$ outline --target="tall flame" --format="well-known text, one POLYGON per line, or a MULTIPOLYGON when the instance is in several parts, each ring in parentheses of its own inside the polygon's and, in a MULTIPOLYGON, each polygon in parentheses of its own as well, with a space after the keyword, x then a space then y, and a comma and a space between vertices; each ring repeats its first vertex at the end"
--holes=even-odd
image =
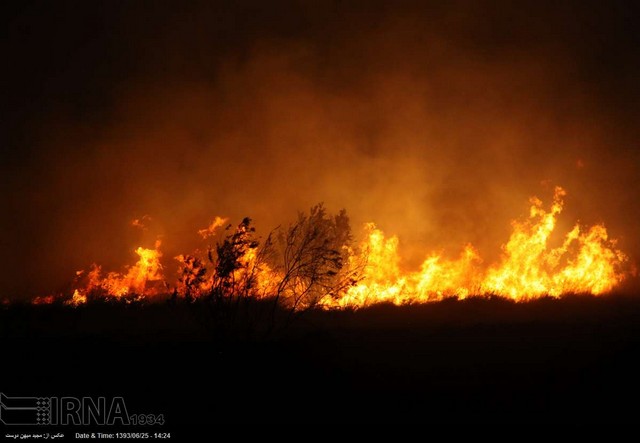
MULTIPOLYGON (((399 305, 437 301, 449 297, 465 298, 476 295, 498 295, 518 302, 546 296, 558 297, 572 293, 602 294, 612 291, 626 277, 622 267, 628 258, 616 247, 616 241, 609 239, 605 225, 599 224, 589 227, 575 225, 562 239, 558 247, 550 247, 551 237, 563 208, 565 191, 556 186, 552 204, 547 211, 539 198, 532 198, 528 219, 512 221, 512 232, 507 243, 502 246, 502 255, 498 263, 484 267, 478 251, 470 244, 464 247, 457 259, 452 260, 434 253, 427 256, 418 270, 407 272, 402 267, 398 249, 399 241, 396 236, 387 237, 372 222, 365 225, 365 238, 355 250, 344 244, 346 269, 357 270, 358 278, 321 298, 318 305, 326 309, 360 308, 383 302, 399 305)), ((134 295, 146 298, 167 291, 169 287, 164 280, 159 240, 153 249, 137 248, 138 262, 123 273, 111 272, 103 275, 101 267, 94 264, 88 273, 78 271, 79 280, 84 282, 66 303, 75 306, 86 302, 88 296, 95 294, 116 298, 134 295)), ((243 287, 251 288, 251 296, 262 298, 275 296, 284 276, 260 256, 257 246, 251 246, 237 258, 237 268, 225 276, 235 282, 247 282, 243 287)), ((216 270, 208 269, 206 260, 192 255, 180 255, 174 258, 180 262, 179 279, 173 287, 178 295, 196 298, 216 290, 216 270)), ((205 239, 214 235, 228 220, 217 216, 208 227, 197 232, 205 239)), ((52 303, 55 297, 37 297, 33 303, 52 303)), ((248 234, 246 225, 240 225, 238 232, 242 235, 248 234)))
POLYGON ((558 186, 555 191, 553 204, 549 212, 544 211, 541 200, 531 199, 530 219, 525 222, 513 222, 514 229, 508 242, 503 248, 504 253, 502 261, 499 265, 490 268, 482 284, 482 290, 518 300, 539 297, 543 295, 558 296, 568 293, 590 293, 596 295, 610 291, 625 277, 619 270, 621 264, 626 260, 626 256, 615 247, 615 241, 610 241, 605 227, 600 224, 593 226, 584 233, 578 224, 566 235, 563 243, 559 248, 548 249, 549 238, 555 227, 558 214, 562 211, 565 191, 558 186), (573 245, 577 246, 577 255, 571 256, 570 252, 573 245))
MULTIPOLYGON (((110 272, 103 276, 101 266, 94 264, 87 275, 87 282, 84 288, 75 290, 70 303, 76 305, 86 302, 88 294, 97 292, 109 297, 120 298, 127 295, 152 296, 159 294, 165 288, 157 284, 164 281, 163 272, 163 267, 160 261, 162 254, 160 250, 161 243, 158 239, 155 244, 155 249, 147 249, 139 246, 134 252, 139 256, 137 263, 129 268, 125 274, 110 272)), ((79 270, 78 275, 82 276, 85 272, 79 270)))
POLYGON ((228 220, 228 218, 224 218, 217 215, 207 228, 201 229, 198 232, 200 236, 204 239, 211 237, 215 235, 217 230, 225 224, 228 220))
POLYGON ((335 299, 325 299, 323 305, 328 308, 362 307, 381 302, 389 302, 397 305, 441 300, 445 297, 452 296, 463 298, 473 295, 493 294, 519 301, 546 296, 558 297, 570 293, 586 293, 597 295, 612 291, 623 279, 625 273, 620 269, 627 258, 616 246, 615 240, 609 240, 606 228, 601 223, 584 230, 578 224, 566 235, 561 247, 549 248, 549 239, 556 226, 558 216, 563 208, 563 198, 567 193, 561 188, 556 186, 553 203, 549 211, 544 210, 541 200, 532 197, 529 220, 512 222, 513 231, 508 242, 503 247, 503 255, 500 262, 483 271, 479 267, 481 260, 473 245, 466 246, 457 260, 447 260, 436 254, 430 255, 422 264, 419 271, 404 273, 400 271, 397 237, 385 238, 383 233, 371 224, 365 225, 369 235, 359 249, 367 256, 367 262, 361 282, 335 299))

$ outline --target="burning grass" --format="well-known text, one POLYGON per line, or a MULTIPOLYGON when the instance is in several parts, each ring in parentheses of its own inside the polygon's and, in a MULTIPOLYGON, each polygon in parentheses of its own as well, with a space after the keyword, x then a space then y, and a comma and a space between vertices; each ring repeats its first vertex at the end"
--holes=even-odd
POLYGON ((531 198, 529 217, 512 221, 512 234, 503 246, 500 261, 486 264, 472 244, 465 245, 457 259, 450 260, 438 253, 429 253, 419 269, 411 271, 403 268, 398 248, 399 238, 385 234, 372 223, 366 223, 361 242, 354 242, 346 211, 331 216, 320 203, 287 227, 273 230, 264 241, 257 237, 251 219, 245 218, 238 226, 227 225, 225 237, 219 233, 228 220, 217 216, 209 226, 198 231, 203 240, 216 239, 216 243, 208 245, 206 253, 181 254, 174 258, 179 264, 178 274, 172 282, 166 277, 159 240, 153 249, 137 247, 138 262, 121 272, 105 272, 95 263, 88 272, 78 270, 71 294, 35 298, 34 304, 45 304, 60 300, 69 305, 77 306, 97 298, 130 301, 152 301, 170 297, 187 301, 210 300, 216 305, 237 303, 237 299, 268 300, 292 313, 312 309, 358 309, 382 303, 413 305, 454 298, 497 296, 516 301, 527 301, 543 297, 561 297, 571 294, 603 295, 617 289, 629 273, 626 268, 627 257, 610 238, 605 225, 584 226, 577 224, 554 245, 551 238, 564 205, 565 190, 556 186, 552 202, 548 208, 536 197, 531 198))

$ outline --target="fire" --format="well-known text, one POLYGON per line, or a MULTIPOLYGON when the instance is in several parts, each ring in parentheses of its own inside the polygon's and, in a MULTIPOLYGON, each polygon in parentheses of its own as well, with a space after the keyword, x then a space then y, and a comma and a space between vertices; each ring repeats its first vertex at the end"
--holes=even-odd
MULTIPOLYGON (((87 294, 99 293, 106 297, 112 297, 118 299, 128 295, 145 296, 153 296, 159 294, 165 288, 158 284, 164 282, 163 267, 160 261, 162 254, 160 250, 161 243, 159 239, 155 245, 155 249, 147 249, 139 246, 135 251, 139 258, 136 264, 128 268, 127 273, 110 272, 103 276, 101 266, 94 264, 87 274, 87 282, 83 289, 76 288, 69 304, 77 305, 87 302, 87 294)), ((82 276, 85 272, 79 271, 77 275, 82 276)))
POLYGON ((206 239, 215 235, 218 229, 226 224, 229 218, 225 218, 216 216, 207 228, 201 229, 198 232, 200 236, 204 239, 206 239))
POLYGON ((280 276, 270 268, 268 264, 262 262, 259 258, 257 248, 247 250, 240 260, 240 267, 234 273, 234 280, 239 281, 252 281, 254 292, 259 298, 267 298, 276 290, 276 286, 280 276))
POLYGON ((211 278, 207 278, 207 269, 205 263, 200 259, 191 255, 182 255, 174 257, 180 264, 179 276, 177 284, 176 291, 183 297, 189 297, 198 298, 210 291, 213 283, 211 278))
POLYGON ((75 289, 71 299, 65 302, 66 305, 77 306, 78 306, 87 302, 87 296, 80 293, 79 289, 75 289))
MULTIPOLYGON (((323 299, 323 306, 330 307, 365 306, 374 302, 384 302, 382 301, 401 303, 406 281, 400 270, 400 259, 397 251, 399 240, 394 236, 386 240, 383 232, 375 227, 374 223, 367 223, 364 230, 368 233, 366 241, 361 245, 360 250, 366 264, 363 273, 363 282, 349 289, 337 299, 323 299)), ((350 256, 351 265, 359 260, 359 256, 350 256)))
MULTIPOLYGON (((178 281, 175 289, 176 293, 188 299, 195 299, 222 291, 229 285, 251 292, 252 296, 259 298, 268 298, 275 288, 277 275, 260 256, 258 245, 248 238, 254 230, 248 226, 249 219, 245 219, 237 228, 230 241, 223 243, 225 253, 221 252, 222 248, 219 244, 217 255, 224 254, 231 263, 225 261, 223 265, 214 266, 215 261, 211 247, 207 255, 208 261, 195 255, 179 255, 174 257, 180 264, 178 281), (214 270, 209 272, 210 268, 214 270)), ((198 231, 199 235, 204 239, 215 236, 217 229, 227 223, 228 218, 216 217, 208 228, 198 231)), ((249 294, 233 294, 246 297, 249 294)))
POLYGON ((48 295, 46 296, 38 296, 34 298, 31 302, 32 304, 37 305, 46 305, 54 303, 56 300, 56 296, 54 295, 48 295))
POLYGON ((361 282, 335 299, 326 299, 323 304, 326 308, 363 307, 376 303, 389 302, 397 305, 435 301, 451 296, 463 298, 473 295, 493 294, 519 301, 546 296, 558 297, 570 293, 586 293, 597 295, 612 291, 625 278, 621 268, 627 258, 616 246, 616 241, 609 240, 606 228, 601 224, 585 229, 577 225, 566 235, 562 245, 556 248, 549 248, 549 239, 556 226, 557 218, 563 208, 563 198, 567 193, 557 186, 550 210, 544 210, 542 201, 532 197, 529 220, 512 222, 513 231, 508 242, 503 247, 503 256, 501 262, 491 266, 485 271, 480 268, 481 260, 473 245, 467 245, 457 260, 450 261, 437 254, 433 254, 426 258, 418 272, 400 272, 397 237, 385 239, 384 234, 370 223, 365 227, 370 233, 360 249, 368 258, 361 282))
POLYGON ((323 307, 328 308, 359 308, 382 302, 392 303, 398 305, 436 301, 452 296, 462 298, 479 293, 478 266, 482 261, 473 245, 467 244, 457 260, 447 260, 437 254, 429 255, 422 264, 418 272, 402 272, 400 268, 400 257, 398 253, 398 238, 394 236, 386 240, 383 233, 372 224, 368 223, 365 227, 369 235, 360 247, 366 263, 360 283, 350 288, 337 299, 323 299, 323 307))
MULTIPOLYGON (((160 240, 153 249, 138 247, 135 251, 139 261, 122 273, 112 272, 104 274, 101 267, 94 264, 88 272, 78 271, 76 288, 65 304, 77 306, 96 296, 119 299, 132 297, 149 298, 172 291, 175 295, 191 300, 207 296, 271 298, 292 309, 317 305, 325 309, 361 308, 378 303, 392 303, 398 305, 434 302, 450 297, 463 298, 481 295, 496 295, 518 301, 525 301, 545 296, 560 297, 566 294, 581 293, 598 295, 610 292, 620 284, 626 275, 623 268, 627 258, 616 246, 602 223, 587 228, 577 224, 553 246, 552 237, 563 208, 566 191, 556 186, 551 206, 547 209, 539 198, 532 198, 528 218, 512 221, 512 234, 502 248, 502 256, 497 263, 485 265, 478 251, 470 244, 465 245, 458 257, 453 260, 437 253, 428 254, 419 269, 411 271, 403 269, 398 248, 400 240, 395 236, 388 237, 372 223, 366 223, 364 239, 356 249, 347 244, 331 247, 316 265, 301 260, 296 267, 275 263, 274 240, 271 236, 262 244, 254 239, 250 219, 244 219, 242 223, 204 257, 197 253, 174 256, 179 265, 177 282, 172 285, 166 283, 161 262, 160 240), (328 282, 343 275, 347 283, 332 287, 328 282), (321 282, 320 291, 309 286, 310 282, 321 282), (332 263, 340 263, 337 271, 327 267, 332 263), (304 269, 304 274, 294 275, 295 269, 304 269)), ((228 219, 216 216, 211 224, 197 233, 204 239, 213 238, 228 219)), ((55 296, 34 298, 34 304, 53 303, 55 296)), ((291 266, 292 254, 297 249, 290 249, 283 257, 291 266)), ((330 218, 323 218, 325 226, 333 226, 330 218)))
POLYGON ((503 247, 504 255, 501 263, 489 269, 482 285, 483 292, 493 293, 517 300, 532 298, 548 295, 556 297, 568 293, 590 293, 596 295, 611 291, 625 276, 618 270, 627 257, 615 247, 615 241, 609 241, 605 225, 595 225, 583 233, 581 228, 578 224, 566 235, 563 243, 560 247, 548 249, 549 238, 556 225, 557 217, 563 207, 563 198, 566 194, 562 188, 556 187, 554 201, 549 212, 545 211, 540 200, 532 198, 529 221, 513 223, 513 232, 507 244, 503 247), (577 246, 578 254, 572 257, 570 253, 573 245, 577 246))

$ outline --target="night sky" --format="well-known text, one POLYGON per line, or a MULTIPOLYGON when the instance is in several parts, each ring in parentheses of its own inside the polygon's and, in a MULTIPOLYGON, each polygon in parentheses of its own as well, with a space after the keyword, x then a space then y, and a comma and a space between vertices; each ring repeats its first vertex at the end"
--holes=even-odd
POLYGON ((0 250, 0 297, 21 298, 65 289, 77 270, 96 262, 113 271, 136 259, 132 251, 139 245, 149 247, 161 235, 166 260, 203 244, 196 235, 216 214, 238 219, 250 215, 263 233, 322 200, 331 211, 347 208, 356 235, 362 222, 375 221, 387 234, 398 234, 408 267, 435 250, 456 256, 464 244, 471 241, 489 261, 498 256, 510 230, 510 220, 527 214, 528 196, 536 195, 549 203, 554 184, 563 186, 568 193, 560 227, 568 230, 574 222, 603 222, 634 263, 640 259, 640 124, 640 3, 631 1, 514 2, 464 1, 420 2, 224 1, 20 1, 2 2, 0 37, 3 59, 0 250), (131 228, 130 221, 146 214, 153 218, 146 232, 131 228))

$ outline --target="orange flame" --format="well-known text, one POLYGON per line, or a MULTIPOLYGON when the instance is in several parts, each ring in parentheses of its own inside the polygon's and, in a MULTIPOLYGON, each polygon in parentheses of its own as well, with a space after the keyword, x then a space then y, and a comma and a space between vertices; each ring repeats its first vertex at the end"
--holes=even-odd
POLYGON ((504 253, 502 263, 489 269, 482 285, 483 291, 500 295, 517 300, 532 298, 548 295, 556 297, 568 293, 590 293, 596 295, 610 291, 623 280, 624 274, 618 270, 627 257, 615 247, 615 241, 609 241, 605 225, 596 225, 588 229, 586 233, 581 233, 581 228, 577 225, 566 235, 562 246, 554 249, 548 249, 549 238, 556 225, 557 215, 562 211, 563 205, 562 197, 567 195, 562 188, 557 186, 551 211, 547 212, 542 208, 542 202, 537 199, 531 199, 530 219, 525 223, 513 222, 514 230, 508 243, 503 247, 504 253), (570 247, 575 243, 578 248, 577 256, 571 257, 570 247), (562 266, 563 258, 566 264, 562 266))
MULTIPOLYGON (((160 259, 162 255, 160 248, 161 242, 157 239, 154 250, 139 247, 134 251, 139 257, 137 263, 129 268, 126 274, 122 274, 115 272, 110 272, 103 278, 101 267, 94 264, 87 275, 87 283, 85 288, 75 290, 70 303, 74 305, 85 303, 87 299, 87 295, 93 292, 100 292, 109 297, 120 298, 127 295, 148 296, 157 295, 161 290, 157 284, 164 281, 160 259)), ((79 270, 78 275, 84 275, 79 270)))
POLYGON ((219 228, 223 226, 227 223, 228 219, 222 217, 216 216, 207 228, 201 229, 197 233, 203 237, 201 238, 205 239, 214 236, 216 232, 219 228))
POLYGON ((462 298, 479 293, 478 271, 477 266, 482 262, 473 245, 467 244, 457 260, 447 260, 436 254, 430 255, 422 264, 418 272, 401 272, 400 267, 400 259, 397 251, 398 239, 394 236, 386 240, 383 233, 369 222, 364 228, 370 233, 360 248, 366 264, 360 283, 352 287, 335 299, 324 299, 322 305, 326 308, 359 308, 382 302, 392 303, 397 305, 438 301, 446 297, 455 296, 462 298))
POLYGON ((87 302, 87 296, 82 294, 78 289, 75 289, 71 299, 65 302, 66 305, 77 306, 84 304, 87 302))
POLYGON ((473 295, 495 294, 518 301, 547 296, 557 297, 570 293, 588 293, 597 295, 612 291, 623 279, 625 275, 621 268, 627 257, 615 247, 616 241, 609 240, 605 225, 596 225, 584 231, 577 225, 566 235, 562 246, 549 250, 549 237, 555 228, 558 214, 562 211, 565 191, 557 186, 550 211, 545 211, 540 200, 533 197, 529 220, 522 222, 514 221, 512 234, 507 244, 503 246, 502 261, 483 272, 478 266, 482 261, 473 246, 467 245, 457 260, 449 261, 436 254, 429 256, 423 263, 419 271, 404 273, 400 271, 396 236, 386 240, 383 233, 371 224, 366 225, 369 235, 360 249, 367 259, 362 281, 335 299, 324 299, 323 304, 325 308, 364 307, 375 303, 390 302, 398 305, 441 300, 449 295, 463 298, 473 295), (577 245, 577 253, 571 254, 573 245, 577 245))
POLYGON ((57 298, 55 295, 49 295, 45 296, 37 296, 30 302, 34 305, 47 305, 51 304, 55 302, 57 298))
MULTIPOLYGON (((528 219, 512 221, 513 230, 507 243, 502 246, 503 253, 499 262, 483 268, 478 251, 470 244, 465 246, 457 259, 452 260, 435 253, 428 255, 417 271, 402 270, 397 236, 388 237, 372 223, 365 224, 365 239, 355 251, 347 245, 342 246, 347 253, 345 264, 347 270, 357 270, 358 279, 320 298, 319 305, 326 309, 360 308, 383 302, 399 305, 437 301, 449 297, 465 298, 476 295, 498 295, 518 302, 546 296, 558 297, 572 293, 604 294, 616 288, 626 275, 622 268, 628 258, 616 247, 616 240, 610 240, 606 228, 601 223, 591 227, 574 226, 564 237, 559 247, 550 247, 550 237, 556 228, 558 216, 562 212, 566 191, 556 186, 552 205, 547 211, 539 198, 532 198, 528 219)), ((95 294, 116 298, 127 296, 151 297, 167 291, 161 261, 160 241, 156 241, 155 249, 137 248, 138 261, 124 273, 111 272, 104 276, 100 266, 94 264, 88 273, 79 270, 76 276, 86 284, 77 288, 66 304, 74 306, 86 303, 88 296, 95 294)), ((246 282, 240 287, 251 288, 251 294, 235 294, 264 298, 275 296, 284 277, 261 256, 259 248, 252 246, 245 250, 231 276, 233 282, 246 282)), ((191 255, 180 255, 174 258, 180 263, 179 277, 175 287, 179 295, 197 298, 215 289, 216 270, 211 257, 209 262, 191 255)), ((217 216, 208 227, 197 232, 206 240, 229 220, 217 216)), ((34 298, 34 304, 53 303, 55 296, 34 298)), ((287 304, 287 295, 282 293, 281 302, 287 304)))

